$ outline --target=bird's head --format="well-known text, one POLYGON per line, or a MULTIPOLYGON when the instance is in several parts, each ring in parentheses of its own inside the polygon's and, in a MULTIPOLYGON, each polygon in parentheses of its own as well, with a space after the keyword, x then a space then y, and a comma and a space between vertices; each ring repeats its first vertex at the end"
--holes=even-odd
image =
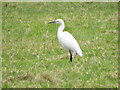
POLYGON ((61 19, 58 19, 52 22, 49 22, 49 25, 51 23, 55 23, 62 24, 65 22, 61 19))

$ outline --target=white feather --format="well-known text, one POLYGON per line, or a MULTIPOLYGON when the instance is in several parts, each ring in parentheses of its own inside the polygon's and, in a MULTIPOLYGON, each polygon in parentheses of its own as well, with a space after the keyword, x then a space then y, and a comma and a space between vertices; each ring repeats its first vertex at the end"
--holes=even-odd
MULTIPOLYGON (((64 21, 61 19, 57 19, 57 20, 53 22, 48 22, 51 23, 57 23, 61 25, 58 27, 58 33, 57 34, 58 40, 63 47, 68 51, 70 52, 71 55, 71 51, 75 53, 77 53, 81 58, 83 56, 82 51, 80 48, 79 44, 78 43, 75 39, 69 32, 65 31, 63 31, 65 27, 64 21)), ((70 58, 72 62, 72 57, 71 59, 72 54, 70 57, 70 58)))
POLYGON ((80 48, 79 44, 78 43, 75 39, 69 32, 65 31, 63 31, 65 27, 64 22, 62 19, 57 19, 56 22, 59 22, 60 25, 58 29, 58 35, 57 33, 58 39, 58 40, 64 48, 68 51, 70 50, 76 53, 81 57, 83 56, 82 51, 80 48))

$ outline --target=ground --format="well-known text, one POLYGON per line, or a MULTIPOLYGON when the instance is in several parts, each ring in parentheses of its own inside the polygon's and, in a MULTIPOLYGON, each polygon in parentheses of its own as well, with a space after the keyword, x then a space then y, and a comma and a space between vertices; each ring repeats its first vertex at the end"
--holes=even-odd
POLYGON ((104 3, 88 2, 90 3, 84 2, 69 2, 65 3, 55 2, 39 2, 33 3, 29 2, 29 3, 12 2, 8 3, 2 3, 2 55, 3 61, 2 65, 3 77, 3 88, 26 88, 30 87, 37 88, 107 88, 114 88, 118 87, 118 38, 118 3, 104 3), (72 63, 69 62, 69 58, 68 53, 59 43, 57 39, 57 32, 58 24, 48 24, 48 22, 56 20, 56 19, 60 18, 64 20, 66 25, 65 30, 71 33, 75 37, 83 51, 83 57, 75 56, 72 63))

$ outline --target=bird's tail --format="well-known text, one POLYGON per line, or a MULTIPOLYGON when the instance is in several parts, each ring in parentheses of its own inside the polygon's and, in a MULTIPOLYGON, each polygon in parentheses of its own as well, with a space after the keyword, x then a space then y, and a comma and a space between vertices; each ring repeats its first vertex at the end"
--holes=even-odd
POLYGON ((81 57, 83 57, 82 50, 80 50, 76 53, 81 57))

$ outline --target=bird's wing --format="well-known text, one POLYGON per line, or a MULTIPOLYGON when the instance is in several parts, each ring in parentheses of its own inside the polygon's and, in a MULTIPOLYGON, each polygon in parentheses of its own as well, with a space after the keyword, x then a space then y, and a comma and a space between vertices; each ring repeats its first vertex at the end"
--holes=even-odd
POLYGON ((78 43, 72 35, 68 32, 64 31, 62 35, 63 36, 59 36, 61 37, 60 41, 63 46, 67 48, 67 47, 72 49, 79 48, 79 44, 78 43))
POLYGON ((74 52, 78 53, 78 55, 82 57, 83 55, 82 54, 82 50, 81 50, 79 45, 77 41, 75 39, 70 33, 65 31, 64 34, 64 43, 65 47, 67 47, 74 51, 74 52))
POLYGON ((73 34, 68 33, 70 32, 64 31, 64 35, 66 39, 72 43, 74 42, 75 44, 77 42, 73 36, 71 35, 73 34))

